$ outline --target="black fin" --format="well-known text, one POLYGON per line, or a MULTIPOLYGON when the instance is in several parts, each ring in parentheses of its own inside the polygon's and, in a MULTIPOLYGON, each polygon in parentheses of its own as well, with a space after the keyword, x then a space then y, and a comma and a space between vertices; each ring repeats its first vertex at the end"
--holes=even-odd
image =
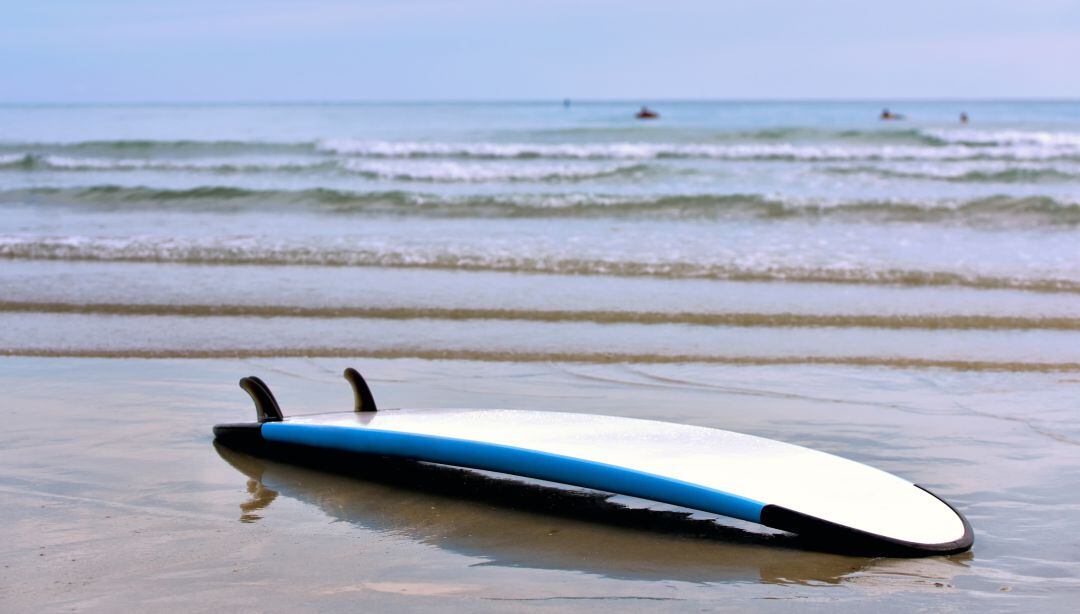
POLYGON ((240 379, 239 384, 251 397, 255 404, 259 423, 281 421, 283 417, 280 407, 268 386, 259 378, 254 375, 240 379))
POLYGON ((355 404, 354 405, 354 411, 358 413, 363 412, 373 412, 377 411, 377 406, 371 392, 364 379, 357 370, 350 367, 345 369, 344 376, 351 385, 354 393, 355 404))
POLYGON ((280 406, 270 388, 262 379, 257 376, 249 376, 250 379, 261 388, 265 396, 270 401, 266 413, 266 421, 278 421, 283 420, 283 413, 280 406))

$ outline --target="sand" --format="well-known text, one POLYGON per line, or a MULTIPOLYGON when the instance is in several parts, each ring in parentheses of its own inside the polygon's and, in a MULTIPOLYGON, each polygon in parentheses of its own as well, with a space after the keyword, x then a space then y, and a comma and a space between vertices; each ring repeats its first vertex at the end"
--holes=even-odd
POLYGON ((0 435, 0 565, 0 602, 7 611, 115 611, 122 608, 196 611, 244 608, 262 611, 393 609, 473 611, 609 608, 636 610, 786 608, 789 600, 809 608, 910 609, 929 607, 1063 608, 1079 594, 1075 513, 1080 501, 1080 433, 1069 416, 1080 378, 1071 373, 1015 373, 839 366, 650 365, 343 359, 160 360, 14 357, 0 360, 6 427, 0 435), (922 559, 868 559, 806 550, 791 538, 753 525, 702 515, 686 518, 674 508, 618 497, 609 502, 594 494, 450 472, 348 466, 335 473, 271 462, 214 446, 210 429, 215 422, 250 420, 254 411, 235 381, 244 374, 260 374, 274 387, 287 414, 350 408, 350 391, 338 371, 348 363, 364 370, 382 406, 512 407, 610 413, 727 428, 807 445, 867 462, 931 487, 962 509, 976 529, 976 546, 970 554, 922 559))

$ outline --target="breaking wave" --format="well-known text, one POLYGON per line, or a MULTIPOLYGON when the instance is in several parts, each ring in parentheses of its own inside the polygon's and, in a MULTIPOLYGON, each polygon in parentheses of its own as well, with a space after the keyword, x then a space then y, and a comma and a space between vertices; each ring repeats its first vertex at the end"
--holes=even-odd
POLYGON ((353 191, 319 188, 296 190, 262 190, 223 186, 204 186, 186 189, 100 185, 78 188, 36 188, 0 191, 0 203, 18 203, 36 206, 87 206, 101 209, 166 208, 182 210, 260 210, 307 208, 325 213, 407 215, 441 217, 516 218, 647 218, 670 219, 832 219, 857 221, 947 223, 1001 225, 1064 226, 1080 225, 1080 202, 1041 196, 1017 197, 1001 195, 967 200, 944 200, 926 203, 882 200, 833 201, 748 194, 650 196, 610 195, 586 193, 478 195, 458 196, 406 191, 353 191))
POLYGON ((182 156, 205 155, 229 155, 251 153, 304 153, 312 151, 315 144, 311 142, 289 142, 222 140, 100 140, 69 142, 0 142, 0 152, 7 153, 25 154, 76 153, 84 155, 123 156, 148 156, 161 155, 182 156))
POLYGON ((1080 133, 1031 130, 987 130, 965 129, 928 129, 920 132, 927 138, 936 140, 942 143, 978 146, 1031 145, 1046 147, 1080 147, 1080 133))
POLYGON ((562 162, 557 161, 524 163, 518 162, 493 161, 482 164, 449 160, 427 160, 396 162, 392 160, 334 159, 305 162, 287 161, 265 161, 244 163, 219 160, 107 158, 73 157, 30 153, 0 155, 0 169, 70 171, 176 171, 226 174, 247 173, 296 173, 316 171, 338 171, 370 178, 402 181, 463 183, 500 181, 521 182, 558 182, 643 174, 650 169, 646 164, 562 162))
POLYGON ((256 163, 243 163, 214 160, 182 159, 177 160, 161 159, 68 157, 64 156, 26 153, 0 156, 0 168, 10 168, 24 170, 99 171, 130 171, 151 170, 229 173, 286 172, 302 172, 314 170, 336 169, 337 165, 334 161, 293 162, 281 162, 267 161, 256 163))
POLYGON ((1018 130, 984 131, 951 129, 871 130, 826 131, 784 127, 742 132, 718 133, 671 133, 668 141, 649 140, 655 135, 627 128, 611 129, 584 128, 547 130, 540 140, 472 142, 386 141, 343 138, 328 138, 312 141, 282 142, 259 141, 137 140, 89 141, 65 143, 0 143, 0 154, 26 155, 97 156, 116 158, 134 158, 301 154, 315 156, 337 155, 378 158, 414 158, 437 157, 526 159, 532 158, 607 159, 699 158, 729 160, 961 160, 980 159, 1025 160, 1080 159, 1080 133, 1018 130))
POLYGON ((500 159, 560 158, 567 159, 636 159, 695 158, 732 160, 821 161, 870 160, 963 160, 982 159, 1027 160, 1080 159, 1080 143, 1052 147, 1030 144, 1020 144, 998 147, 979 147, 961 144, 934 146, 896 145, 760 143, 731 144, 628 142, 596 143, 510 143, 480 142, 476 143, 398 142, 335 139, 318 142, 319 151, 340 155, 377 158, 421 158, 438 157, 500 159))
POLYGON ((1080 280, 1063 278, 1036 278, 1001 276, 945 270, 877 269, 870 268, 782 266, 743 266, 736 264, 679 261, 645 262, 636 261, 472 253, 436 250, 404 251, 379 247, 375 248, 274 244, 245 237, 189 240, 136 237, 107 238, 78 236, 53 237, 0 236, 0 258, 46 260, 129 262, 162 262, 191 264, 252 265, 360 266, 533 273, 746 281, 778 281, 847 284, 964 287, 986 289, 1010 289, 1049 292, 1080 293, 1080 280))
POLYGON ((906 170, 873 166, 848 166, 844 167, 831 167, 823 170, 829 174, 850 175, 868 175, 891 179, 907 179, 939 181, 961 183, 1015 183, 1072 182, 1080 181, 1080 167, 1073 170, 1049 167, 1034 167, 1014 166, 1006 168, 988 169, 951 169, 947 167, 929 168, 914 170, 906 170))
POLYGON ((374 178, 404 181, 437 182, 542 181, 565 181, 642 174, 650 169, 645 164, 600 165, 583 166, 579 163, 550 164, 490 163, 481 165, 451 161, 439 161, 411 162, 404 164, 388 161, 348 160, 343 163, 344 169, 374 178))

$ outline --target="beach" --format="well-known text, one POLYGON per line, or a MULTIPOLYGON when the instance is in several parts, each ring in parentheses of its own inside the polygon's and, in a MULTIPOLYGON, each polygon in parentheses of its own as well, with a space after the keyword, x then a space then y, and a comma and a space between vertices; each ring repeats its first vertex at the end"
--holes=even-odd
POLYGON ((1080 377, 1080 106, 1066 102, 963 102, 972 123, 959 126, 957 102, 910 102, 903 122, 878 122, 876 102, 656 103, 662 119, 638 123, 633 102, 229 105, 0 105, 0 383, 7 426, 1 433, 0 604, 12 611, 212 610, 235 606, 270 611, 375 608, 504 611, 609 607, 630 610, 852 608, 856 611, 971 608, 1064 610, 1080 596, 1080 427, 1074 417, 1080 377), (820 551, 767 528, 645 501, 492 475, 428 468, 318 470, 261 459, 213 445, 213 424, 253 420, 254 410, 236 380, 250 374, 267 379, 288 415, 350 409, 347 365, 365 374, 381 407, 513 408, 606 414, 716 427, 804 445, 869 464, 934 490, 964 513, 975 529, 975 548, 961 555, 915 559, 867 558, 820 551))
POLYGON ((192 360, 5 358, 2 379, 9 405, 3 438, 4 600, 11 609, 110 611, 130 604, 166 610, 244 607, 266 610, 442 607, 461 611, 592 607, 597 600, 627 610, 786 608, 793 602, 809 608, 904 609, 990 603, 999 608, 1067 609, 1078 589, 1074 539, 1079 431, 1070 417, 1076 375, 853 367, 477 363, 469 361, 296 359, 192 360), (699 514, 699 524, 661 515, 671 507, 621 497, 600 511, 568 496, 509 494, 481 483, 455 496, 460 479, 438 488, 407 477, 336 475, 214 448, 208 425, 252 418, 252 408, 233 380, 236 373, 261 373, 274 388, 287 414, 348 409, 352 395, 337 369, 344 363, 362 367, 383 406, 507 407, 605 413, 725 428, 802 444, 871 464, 929 486, 951 499, 977 528, 976 546, 970 553, 922 560, 854 557, 798 549, 767 529, 699 514))

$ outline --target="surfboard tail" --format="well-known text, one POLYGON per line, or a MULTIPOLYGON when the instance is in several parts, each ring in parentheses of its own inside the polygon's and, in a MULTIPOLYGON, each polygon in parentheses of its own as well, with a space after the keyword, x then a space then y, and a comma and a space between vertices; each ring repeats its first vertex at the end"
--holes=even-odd
POLYGON ((256 376, 248 376, 239 379, 239 385, 251 398, 255 407, 257 421, 250 423, 232 423, 215 425, 213 431, 216 440, 226 445, 233 447, 251 450, 261 447, 265 442, 260 429, 264 423, 282 421, 284 417, 279 404, 269 387, 262 379, 256 376))
MULTIPOLYGON (((256 423, 233 423, 216 425, 213 430, 216 439, 227 445, 249 448, 256 447, 265 442, 261 434, 262 424, 283 421, 284 417, 281 407, 268 384, 259 377, 252 375, 239 379, 239 385, 251 398, 254 404, 256 413, 256 423)), ((349 367, 344 370, 344 377, 349 383, 352 389, 354 398, 354 412, 359 413, 377 412, 377 405, 373 395, 363 376, 355 368, 349 367)))

